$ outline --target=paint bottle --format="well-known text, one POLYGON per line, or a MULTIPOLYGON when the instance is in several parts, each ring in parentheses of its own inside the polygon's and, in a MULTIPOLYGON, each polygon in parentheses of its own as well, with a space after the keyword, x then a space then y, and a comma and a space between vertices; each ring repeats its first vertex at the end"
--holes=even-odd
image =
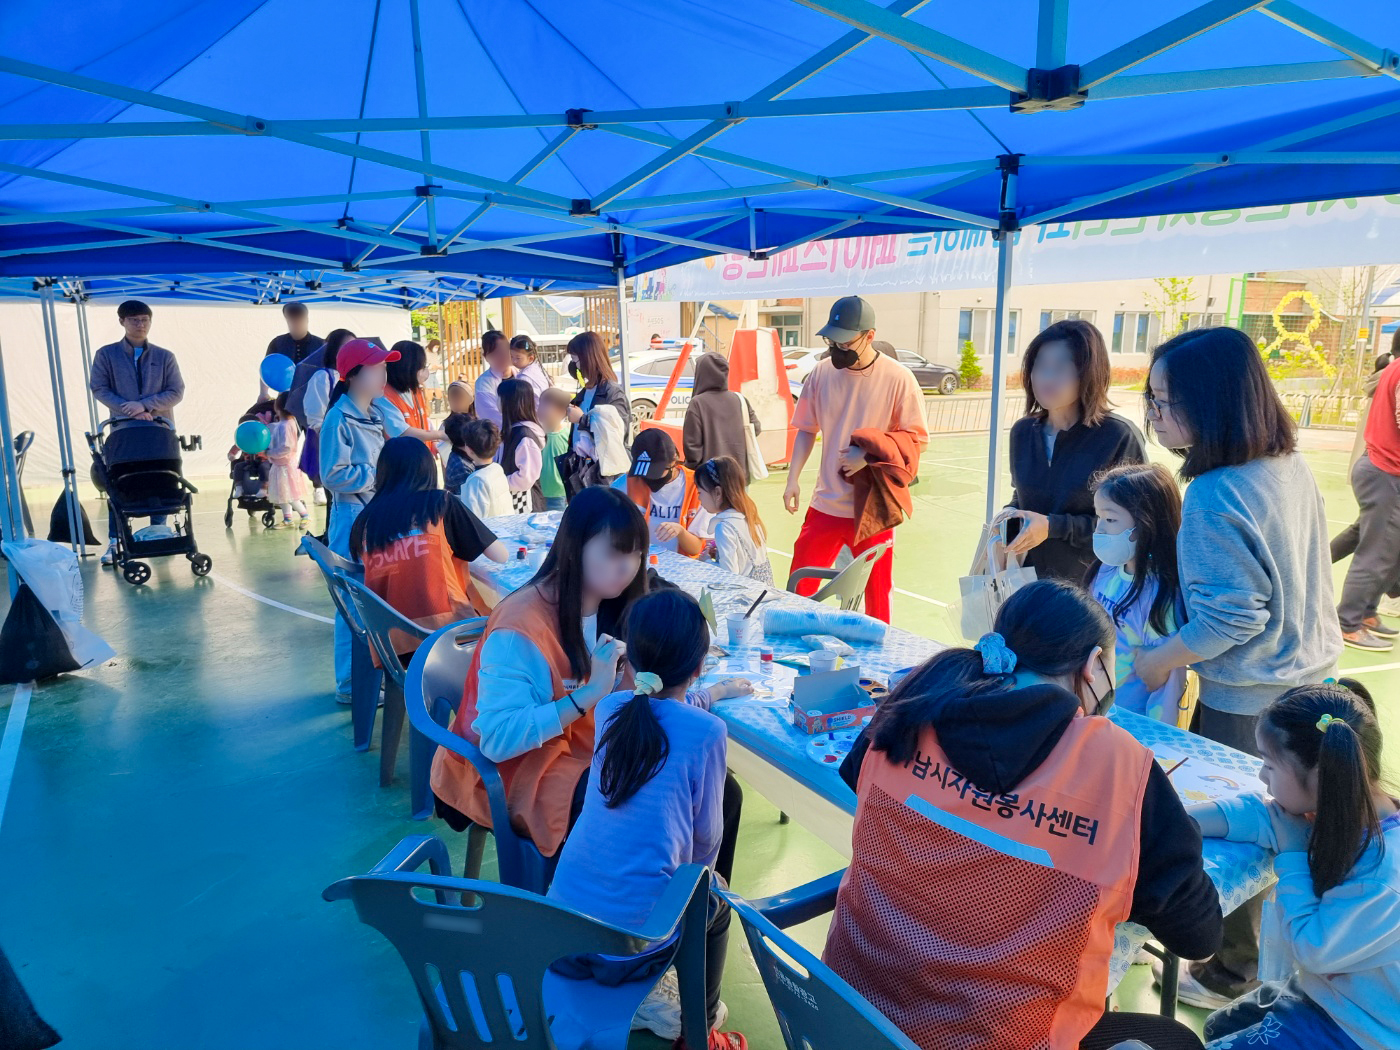
POLYGON ((523 546, 520 546, 517 551, 516 555, 516 559, 520 561, 526 561, 528 552, 527 547, 523 546))

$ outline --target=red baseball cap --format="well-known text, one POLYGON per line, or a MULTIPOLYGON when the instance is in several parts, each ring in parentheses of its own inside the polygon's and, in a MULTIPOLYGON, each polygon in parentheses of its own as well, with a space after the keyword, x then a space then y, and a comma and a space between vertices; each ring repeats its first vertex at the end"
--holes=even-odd
POLYGON ((356 366, 369 365, 400 360, 401 354, 396 351, 385 349, 376 339, 358 338, 343 344, 337 352, 336 363, 336 371, 343 377, 356 366))

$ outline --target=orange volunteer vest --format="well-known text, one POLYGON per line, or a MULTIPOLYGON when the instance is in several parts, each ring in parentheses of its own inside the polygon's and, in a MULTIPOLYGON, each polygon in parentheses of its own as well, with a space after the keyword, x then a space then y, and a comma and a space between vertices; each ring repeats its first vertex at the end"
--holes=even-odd
MULTIPOLYGON (((408 426, 424 430, 431 430, 427 400, 424 391, 420 388, 412 392, 411 401, 390 385, 385 384, 384 395, 402 414, 408 426)), ((428 448, 436 455, 437 451, 433 443, 424 441, 428 448)))
POLYGON ((1103 1014, 1116 925, 1128 917, 1138 868, 1142 802, 1153 754, 1105 718, 1075 717, 1045 762, 1010 795, 982 794, 951 766, 932 729, 924 730, 914 761, 899 767, 873 749, 862 766, 853 836, 853 859, 840 887, 824 956, 826 962, 921 1047, 942 1050, 1073 1050, 1103 1014))
MULTIPOLYGON (((562 735, 544 743, 541 747, 499 764, 512 824, 517 833, 528 836, 547 857, 555 855, 566 837, 570 806, 578 780, 591 763, 594 749, 594 715, 592 710, 566 727, 562 735)), ((559 640, 556 606, 532 584, 506 597, 494 608, 469 668, 463 699, 451 724, 452 731, 476 744, 480 740, 471 727, 476 717, 481 654, 491 633, 497 629, 519 632, 536 643, 551 669, 550 693, 556 699, 566 694, 565 680, 572 672, 559 640)), ((434 794, 480 825, 491 827, 488 799, 480 778, 466 760, 439 747, 430 773, 434 794)))
MULTIPOLYGON (((399 538, 383 548, 362 553, 366 586, 394 609, 424 628, 431 630, 481 614, 466 572, 466 565, 455 557, 447 540, 443 523, 439 522, 399 538)), ((393 630, 391 636, 397 653, 402 655, 415 652, 420 642, 401 631, 393 630)), ((375 654, 375 667, 380 664, 375 654)))
MULTIPOLYGON (((681 465, 680 469, 685 480, 685 484, 679 514, 679 522, 683 528, 688 529, 700 507, 698 484, 694 482, 693 472, 681 465)), ((653 494, 642 478, 627 475, 626 480, 626 493, 648 519, 648 527, 650 528, 650 510, 653 494)))

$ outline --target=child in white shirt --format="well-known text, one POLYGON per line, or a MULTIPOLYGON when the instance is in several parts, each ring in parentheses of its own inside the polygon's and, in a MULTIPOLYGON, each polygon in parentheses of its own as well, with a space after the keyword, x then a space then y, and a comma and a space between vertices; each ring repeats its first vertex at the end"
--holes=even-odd
POLYGON ((695 473, 701 507, 712 516, 710 523, 713 529, 713 557, 720 566, 737 575, 746 576, 768 586, 774 586, 773 572, 766 551, 766 536, 755 505, 748 495, 746 473, 733 457, 723 456, 705 461, 695 473))
POLYGON ((1207 1019, 1206 1032, 1210 1050, 1247 1050, 1256 1046, 1276 1050, 1392 1050, 1400 1044, 1400 809, 1381 783, 1381 735, 1370 698, 1362 686, 1343 680, 1346 686, 1329 683, 1291 688, 1261 714, 1255 736, 1263 762, 1260 775, 1272 797, 1244 796, 1190 809, 1204 835, 1254 843, 1276 852, 1277 886, 1265 910, 1261 936, 1260 987, 1207 1019))
POLYGON ((501 432, 495 424, 487 420, 473 420, 465 427, 465 450, 476 468, 462 483, 459 497, 479 519, 514 514, 506 473, 494 458, 501 444, 501 432))

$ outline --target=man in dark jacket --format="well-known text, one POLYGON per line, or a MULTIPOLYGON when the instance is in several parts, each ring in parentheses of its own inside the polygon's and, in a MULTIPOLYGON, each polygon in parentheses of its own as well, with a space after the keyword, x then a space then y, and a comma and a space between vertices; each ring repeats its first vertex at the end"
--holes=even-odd
MULTIPOLYGON (((279 354, 290 358, 294 365, 298 365, 310 355, 321 348, 323 340, 309 331, 309 310, 304 302, 288 302, 282 306, 282 313, 289 332, 272 338, 266 349, 264 357, 279 354)), ((274 395, 260 379, 259 401, 274 395)))
MULTIPOLYGON (((108 408, 115 419, 148 420, 160 418, 173 423, 173 407, 183 399, 185 386, 175 356, 169 351, 148 342, 152 319, 151 307, 140 301, 128 300, 118 306, 118 316, 125 333, 123 340, 99 348, 94 356, 90 377, 90 387, 96 400, 108 408)), ((116 517, 109 504, 109 548, 102 558, 102 565, 113 565, 116 553, 110 541, 117 528, 116 517)), ((165 515, 153 515, 151 525, 165 524, 165 515)))
POLYGON ((684 458, 686 467, 693 471, 710 459, 727 455, 735 459, 749 477, 749 468, 745 424, 752 425, 755 437, 762 431, 751 404, 729 388, 729 361, 718 354, 705 352, 695 360, 693 393, 685 415, 683 432, 684 458))

